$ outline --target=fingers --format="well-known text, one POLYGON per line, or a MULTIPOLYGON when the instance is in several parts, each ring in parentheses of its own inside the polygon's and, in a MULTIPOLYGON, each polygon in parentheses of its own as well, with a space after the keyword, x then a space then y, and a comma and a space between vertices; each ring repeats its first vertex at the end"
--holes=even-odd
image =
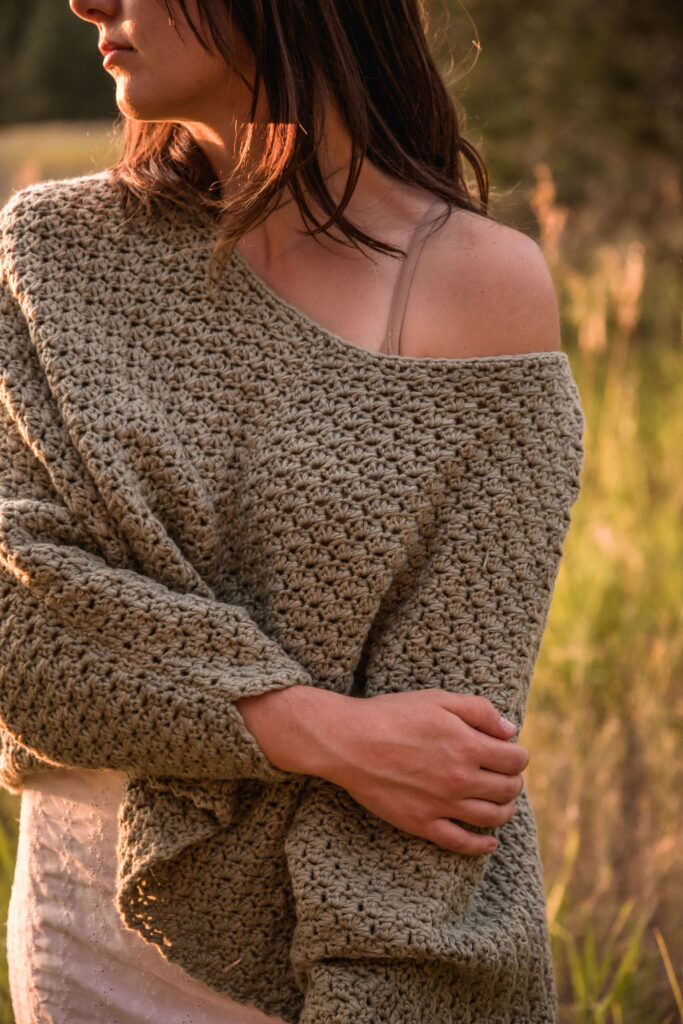
POLYGON ((486 800, 468 798, 458 802, 458 819, 468 824, 483 828, 497 827, 504 824, 511 819, 517 809, 517 803, 515 799, 502 804, 486 800))
POLYGON ((501 739, 509 740, 511 736, 515 735, 516 729, 505 729, 504 721, 490 700, 482 696, 469 694, 455 693, 449 693, 445 705, 471 726, 486 733, 501 739))
POLYGON ((479 855, 493 852, 499 844, 491 834, 470 832, 464 825, 472 825, 479 828, 496 828, 510 820, 517 811, 517 802, 513 799, 503 804, 499 804, 488 800, 464 799, 458 803, 458 821, 462 821, 463 825, 458 824, 451 818, 439 818, 434 821, 427 837, 448 851, 472 855, 479 855))
POLYGON ((457 853, 472 855, 479 855, 492 852, 497 846, 497 840, 491 835, 471 832, 447 818, 441 818, 435 820, 425 837, 444 849, 457 853))
POLYGON ((479 739, 479 753, 480 767, 493 771, 515 776, 525 770, 529 762, 529 754, 526 749, 517 743, 506 742, 502 743, 483 734, 479 739))
POLYGON ((524 780, 522 774, 510 775, 484 769, 480 769, 475 774, 470 787, 471 791, 476 794, 476 798, 501 804, 505 804, 517 798, 524 788, 524 780))

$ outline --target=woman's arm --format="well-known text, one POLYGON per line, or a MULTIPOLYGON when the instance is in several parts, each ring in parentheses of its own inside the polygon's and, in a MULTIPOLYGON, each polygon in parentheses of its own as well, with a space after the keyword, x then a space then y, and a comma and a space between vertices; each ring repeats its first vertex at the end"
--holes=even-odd
POLYGON ((238 706, 248 726, 271 762, 284 770, 315 775, 341 786, 359 803, 384 820, 409 833, 422 836, 453 852, 480 854, 494 849, 497 841, 489 835, 471 832, 450 819, 481 827, 497 827, 510 819, 516 810, 515 798, 523 787, 522 773, 529 761, 528 752, 520 745, 507 742, 517 729, 502 718, 487 698, 436 689, 381 695, 362 700, 327 691, 298 687, 238 700, 238 706))
POLYGON ((136 564, 84 464, 44 378, 23 315, 9 289, 0 280, 0 725, 19 744, 51 763, 88 768, 113 768, 136 774, 211 779, 256 778, 285 782, 290 776, 270 765, 234 704, 240 697, 295 686, 313 686, 312 676, 273 639, 265 634, 243 607, 216 600, 206 593, 176 590, 133 568, 136 564))

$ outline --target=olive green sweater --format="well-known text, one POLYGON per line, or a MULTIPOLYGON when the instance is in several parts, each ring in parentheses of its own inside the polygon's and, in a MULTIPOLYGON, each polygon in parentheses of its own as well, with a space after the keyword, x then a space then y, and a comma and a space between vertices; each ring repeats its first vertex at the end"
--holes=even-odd
POLYGON ((124 222, 110 175, 106 172, 19 191, 2 210, 0 502, 0 782, 17 794, 30 773, 62 765, 123 770, 128 776, 119 820, 117 905, 124 922, 192 975, 235 999, 303 1024, 550 1024, 557 1011, 535 820, 525 789, 493 855, 455 854, 385 823, 328 781, 273 768, 234 707, 240 697, 302 683, 357 697, 431 687, 484 695, 520 727, 580 478, 584 418, 566 352, 542 352, 449 360, 383 355, 345 342, 272 292, 236 253, 227 264, 215 295, 206 286, 212 230, 177 210, 124 222))

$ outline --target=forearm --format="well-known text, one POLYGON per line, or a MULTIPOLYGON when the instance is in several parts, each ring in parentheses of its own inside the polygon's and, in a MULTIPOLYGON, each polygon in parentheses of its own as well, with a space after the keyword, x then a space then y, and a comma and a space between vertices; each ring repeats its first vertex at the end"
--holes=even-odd
POLYGON ((240 699, 234 703, 259 746, 272 765, 284 771, 330 778, 336 758, 337 735, 346 724, 356 699, 325 689, 303 685, 293 685, 286 688, 240 699))

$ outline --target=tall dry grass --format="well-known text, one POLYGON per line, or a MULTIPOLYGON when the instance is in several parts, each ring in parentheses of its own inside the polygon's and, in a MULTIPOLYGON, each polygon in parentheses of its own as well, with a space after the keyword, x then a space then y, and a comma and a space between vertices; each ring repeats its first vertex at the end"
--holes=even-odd
MULTIPOLYGON (((647 339, 642 331, 648 246, 640 239, 599 246, 579 271, 564 258, 564 244, 571 227, 571 214, 557 205, 550 169, 540 164, 530 200, 541 229, 540 240, 557 286, 564 336, 586 416, 585 455, 581 494, 576 504, 520 741, 530 749, 529 790, 538 821, 548 896, 548 913, 564 1022, 663 1024, 683 1019, 680 985, 683 950, 683 817, 681 813, 683 712, 683 636, 681 610, 683 595, 683 385, 681 337, 647 339)), ((673 294, 672 322, 680 322, 680 294, 673 294)))

